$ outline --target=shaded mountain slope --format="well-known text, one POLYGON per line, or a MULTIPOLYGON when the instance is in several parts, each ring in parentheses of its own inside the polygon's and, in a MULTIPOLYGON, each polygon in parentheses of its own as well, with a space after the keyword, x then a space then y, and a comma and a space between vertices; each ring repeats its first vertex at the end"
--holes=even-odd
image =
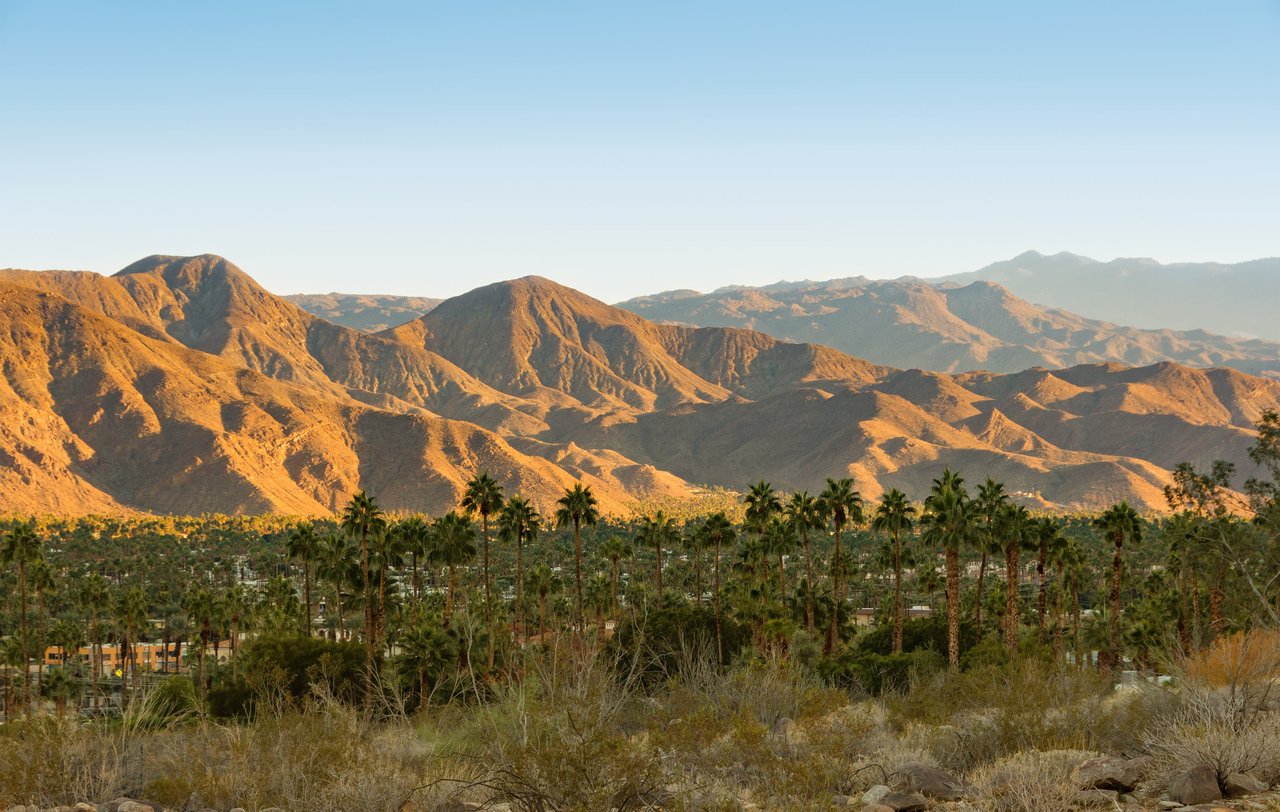
POLYGON ((301 294, 283 295, 284 299, 314 315, 336 324, 367 332, 376 332, 395 327, 417 318, 434 308, 442 300, 424 297, 385 295, 346 294, 333 292, 326 294, 301 294))

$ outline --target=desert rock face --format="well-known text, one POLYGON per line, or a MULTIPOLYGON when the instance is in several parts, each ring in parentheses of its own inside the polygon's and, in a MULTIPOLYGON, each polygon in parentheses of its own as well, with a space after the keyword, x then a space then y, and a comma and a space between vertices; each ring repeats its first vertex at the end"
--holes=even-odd
POLYGON ((1196 369, 1167 362, 1135 368, 1109 363, 1007 373, 976 372, 954 375, 871 364, 822 345, 791 343, 749 329, 658 324, 537 276, 500 283, 442 302, 423 317, 375 334, 327 322, 272 294, 222 257, 148 257, 110 278, 83 272, 0 271, 0 411, 0 494, 9 510, 329 513, 363 486, 392 508, 438 511, 454 505, 465 479, 482 470, 547 507, 574 480, 590 483, 606 510, 618 512, 641 497, 681 497, 704 485, 735 487, 763 477, 782 489, 817 489, 828 476, 850 476, 871 499, 890 486, 920 497, 945 466, 1000 479, 1028 505, 1090 510, 1120 499, 1157 510, 1173 464, 1228 459, 1247 472, 1253 422, 1268 408, 1280 408, 1280 383, 1229 369, 1196 369))

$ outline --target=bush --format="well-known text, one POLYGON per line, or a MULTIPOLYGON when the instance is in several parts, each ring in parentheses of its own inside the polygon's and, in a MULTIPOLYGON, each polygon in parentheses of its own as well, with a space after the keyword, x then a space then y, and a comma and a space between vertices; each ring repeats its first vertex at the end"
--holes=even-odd
POLYGON ((1084 751, 1065 750, 1044 752, 1032 751, 1014 754, 993 764, 974 775, 972 783, 981 795, 980 808, 997 812, 1061 812, 1072 807, 1078 789, 1071 779, 1071 772, 1077 765, 1098 754, 1084 751))
MULTIPOLYGON (((367 659, 365 647, 355 642, 330 641, 320 638, 291 634, 261 635, 245 645, 240 655, 239 670, 246 686, 259 694, 266 692, 282 694, 282 698, 297 702, 306 698, 317 688, 327 695, 355 706, 363 699, 367 659)), ((237 696, 243 696, 244 687, 233 681, 226 691, 237 696)))
MULTIPOLYGON (((651 688, 672 677, 678 677, 682 666, 690 662, 687 652, 693 649, 714 651, 716 638, 714 610, 710 607, 688 603, 677 603, 620 622, 607 648, 609 658, 617 662, 621 673, 638 676, 642 685, 651 688)), ((721 637, 724 648, 724 660, 729 663, 750 644, 750 630, 743 624, 722 616, 721 623, 721 637)))
POLYGON ((871 695, 880 695, 905 691, 915 682, 931 677, 946 668, 946 656, 930 649, 923 649, 901 654, 888 654, 845 652, 838 657, 825 660, 818 667, 824 678, 842 687, 859 690, 871 695))

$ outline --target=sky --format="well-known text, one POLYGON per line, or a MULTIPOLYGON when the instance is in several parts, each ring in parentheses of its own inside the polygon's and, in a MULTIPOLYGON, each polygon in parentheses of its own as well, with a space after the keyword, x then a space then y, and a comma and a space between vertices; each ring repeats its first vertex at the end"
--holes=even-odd
POLYGON ((220 253, 277 293, 348 291, 446 296, 501 279, 538 273, 610 301, 660 290, 851 276, 937 275, 970 270, 1030 250, 1185 261, 1238 261, 1280 254, 1280 0, 1000 2, 751 2, 617 2, 121 3, 0 0, 0 267, 89 269, 109 274, 146 254, 220 253))

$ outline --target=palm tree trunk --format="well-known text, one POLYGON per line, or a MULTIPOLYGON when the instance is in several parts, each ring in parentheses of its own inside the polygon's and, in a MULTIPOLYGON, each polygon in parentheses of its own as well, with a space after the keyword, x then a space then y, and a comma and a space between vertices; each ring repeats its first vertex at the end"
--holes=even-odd
POLYGON ((903 647, 904 625, 904 609, 901 584, 902 572, 900 537, 899 533, 895 532, 893 540, 894 546, 893 564, 894 584, 894 613, 893 644, 892 653, 897 654, 902 653, 903 647))
POLYGON ((1210 627, 1214 637, 1220 636, 1225 628, 1225 618, 1223 612, 1223 607, 1226 595, 1220 585, 1220 578, 1210 590, 1210 599, 1209 603, 1210 613, 1210 627))
POLYGON ((699 549, 695 548, 693 551, 695 562, 695 586, 696 598, 695 602, 698 607, 701 607, 703 601, 702 578, 702 563, 699 549))
POLYGON ((952 669, 957 669, 959 665, 960 631, 960 610, 959 606, 960 598, 959 558, 957 550, 947 548, 945 556, 946 566, 948 613, 948 652, 949 664, 952 669))
POLYGON ((487 668, 492 670, 495 657, 495 637, 493 625, 493 608, 491 595, 490 572, 490 551, 487 512, 481 511, 483 544, 483 571, 485 602, 487 638, 487 668))
POLYGON ((718 662, 721 667, 724 663, 724 653, 722 637, 721 620, 720 569, 721 563, 721 543, 717 533, 715 544, 714 576, 713 595, 718 662))
POLYGON ((1114 540, 1115 550, 1113 564, 1112 588, 1110 598, 1111 617, 1110 619, 1108 660, 1107 665, 1108 669, 1120 666, 1119 651, 1119 616, 1121 604, 1121 587, 1123 560, 1122 555, 1123 534, 1117 534, 1114 540))
POLYGON ((805 616, 805 629, 812 631, 815 624, 815 609, 813 599, 815 586, 813 574, 810 542, 807 530, 801 534, 804 547, 806 577, 808 588, 806 593, 805 616))
POLYGON ((27 608, 27 589, 25 561, 20 558, 18 562, 19 574, 20 606, 21 615, 20 620, 21 635, 22 669, 21 677, 22 685, 23 716, 29 715, 30 709, 29 650, 29 642, 27 608))
POLYGON ((662 554, 662 546, 660 536, 655 544, 656 550, 655 564, 656 574, 657 607, 660 611, 663 606, 663 588, 662 571, 663 567, 662 554))
POLYGON ((523 611, 522 593, 523 587, 522 531, 517 530, 516 537, 517 551, 516 574, 516 590, 515 623, 517 634, 523 635, 524 631, 522 627, 523 611))
POLYGON ((38 664, 36 693, 38 700, 42 695, 44 664, 45 657, 44 632, 45 602, 44 593, 42 589, 37 594, 38 609, 37 622, 37 660, 38 664))
POLYGON ((343 613, 341 597, 341 587, 339 583, 335 582, 335 606, 337 613, 337 629, 339 640, 344 639, 346 630, 343 618, 343 613))
POLYGON ((988 553, 984 546, 982 551, 976 589, 975 620, 975 627, 980 637, 982 636, 983 599, 985 582, 985 576, 988 566, 988 553))
POLYGON ((619 562, 617 556, 611 556, 611 614, 617 621, 617 604, 619 577, 619 562))
POLYGON ((1055 662, 1060 662, 1063 655, 1063 614, 1062 599, 1063 585, 1059 579, 1058 587, 1055 591, 1054 612, 1054 629, 1053 652, 1055 662))
POLYGON ((1018 582, 1019 550, 1016 542, 1009 542, 1005 548, 1006 582, 1006 603, 1004 636, 1006 649, 1010 652, 1016 651, 1018 639, 1018 630, 1020 622, 1020 613, 1018 597, 1018 582))
POLYGON ((1071 588, 1073 604, 1073 649, 1077 668, 1083 668, 1083 655, 1081 645, 1081 618, 1082 614, 1079 593, 1078 579, 1073 575, 1071 579, 1071 588))
POLYGON ((1048 552, 1048 547, 1045 542, 1040 545, 1036 568, 1039 582, 1038 605, 1037 609, 1038 617, 1038 630, 1039 638, 1043 642, 1045 630, 1046 604, 1047 595, 1046 564, 1048 552))
POLYGON ((307 636, 310 637, 312 633, 312 608, 310 570, 310 564, 309 560, 304 558, 304 576, 305 616, 305 627, 307 636))
POLYGON ((448 578, 445 611, 445 625, 448 626, 451 620, 452 616, 454 602, 455 582, 455 565, 451 563, 447 566, 448 572, 448 578))
POLYGON ((361 535, 363 592, 365 623, 365 641, 368 659, 371 664, 374 659, 373 603, 370 585, 369 568, 368 535, 367 531, 363 531, 361 535))
POLYGON ((585 618, 583 604, 582 565, 582 554, 580 536, 580 518, 575 515, 573 520, 574 532, 575 567, 576 615, 576 626, 580 632, 585 632, 585 618))
POLYGON ((832 596, 832 611, 828 626, 827 638, 824 648, 824 653, 829 654, 834 651, 837 641, 837 633, 840 602, 840 572, 841 560, 840 556, 841 526, 836 523, 835 530, 834 547, 832 569, 832 579, 833 583, 832 596))

